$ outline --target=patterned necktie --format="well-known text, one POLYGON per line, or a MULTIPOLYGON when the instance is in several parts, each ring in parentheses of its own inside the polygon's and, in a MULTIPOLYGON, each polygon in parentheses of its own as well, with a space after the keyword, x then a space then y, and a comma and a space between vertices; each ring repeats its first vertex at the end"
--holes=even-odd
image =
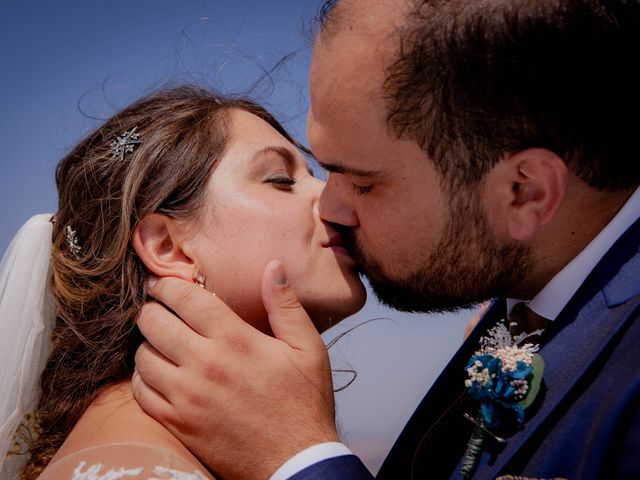
MULTIPOLYGON (((537 330, 544 330, 549 324, 549 320, 541 316, 526 306, 524 302, 518 302, 513 308, 509 316, 510 326, 510 331, 513 336, 516 336, 523 333, 529 334, 537 330)), ((538 343, 541 335, 535 335, 527 338, 527 343, 538 343)))

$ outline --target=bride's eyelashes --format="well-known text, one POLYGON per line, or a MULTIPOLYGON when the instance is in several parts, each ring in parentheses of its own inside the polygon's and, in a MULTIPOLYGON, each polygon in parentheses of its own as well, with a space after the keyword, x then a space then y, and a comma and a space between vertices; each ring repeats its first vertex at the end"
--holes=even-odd
POLYGON ((277 176, 268 178, 263 182, 272 184, 278 188, 284 190, 290 191, 296 183, 295 178, 288 177, 284 176, 277 176))

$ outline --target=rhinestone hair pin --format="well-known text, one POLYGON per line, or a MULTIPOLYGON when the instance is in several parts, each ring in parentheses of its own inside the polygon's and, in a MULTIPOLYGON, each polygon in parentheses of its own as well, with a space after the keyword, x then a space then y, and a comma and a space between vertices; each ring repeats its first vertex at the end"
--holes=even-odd
POLYGON ((130 130, 126 131, 110 144, 112 156, 112 158, 117 158, 124 159, 125 154, 133 152, 136 145, 142 143, 139 139, 140 135, 136 132, 137 126, 130 130))
POLYGON ((75 231, 70 226, 66 226, 66 240, 70 250, 77 260, 80 256, 81 250, 82 250, 78 242, 77 236, 75 231))

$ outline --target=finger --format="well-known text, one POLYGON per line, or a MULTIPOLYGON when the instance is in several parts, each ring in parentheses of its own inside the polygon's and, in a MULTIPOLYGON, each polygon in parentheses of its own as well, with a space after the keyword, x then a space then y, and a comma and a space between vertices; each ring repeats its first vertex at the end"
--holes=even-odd
POLYGON ((156 390, 147 384, 137 371, 134 370, 131 383, 132 392, 135 399, 143 410, 162 424, 173 417, 174 409, 171 403, 161 394, 156 390))
POLYGON ((183 365, 188 358, 190 352, 190 348, 198 342, 204 340, 202 336, 194 331, 179 318, 168 310, 163 306, 155 302, 150 302, 143 307, 138 317, 137 323, 141 332, 148 342, 152 345, 167 358, 176 365, 183 365))
POLYGON ((146 341, 137 349, 135 357, 135 366, 137 373, 145 383, 161 393, 168 399, 171 399, 173 393, 178 387, 179 377, 180 373, 178 367, 159 352, 151 345, 146 341))
POLYGON ((149 293, 172 310, 192 329, 205 337, 212 338, 215 334, 232 329, 246 329, 250 327, 243 321, 220 299, 206 290, 190 282, 172 277, 165 277, 160 279, 150 288, 149 293))
POLYGON ((272 261, 266 266, 262 280, 262 296, 272 330, 276 338, 280 339, 295 349, 306 350, 319 348, 324 350, 325 346, 317 330, 295 294, 288 283, 283 265, 278 261, 272 261))

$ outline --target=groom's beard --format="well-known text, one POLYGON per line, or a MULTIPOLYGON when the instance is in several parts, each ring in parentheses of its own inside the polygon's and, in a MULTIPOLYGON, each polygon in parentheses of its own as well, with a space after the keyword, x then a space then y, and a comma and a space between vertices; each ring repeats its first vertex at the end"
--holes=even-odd
POLYGON ((376 295, 382 303, 399 310, 413 312, 450 312, 473 306, 485 300, 502 296, 520 283, 531 266, 531 255, 529 246, 515 242, 499 242, 489 227, 477 196, 472 193, 468 195, 458 194, 452 201, 449 216, 450 220, 438 245, 425 261, 414 270, 401 277, 392 277, 386 274, 381 261, 368 255, 357 239, 357 231, 340 228, 345 246, 358 263, 361 270, 368 279, 376 295))

